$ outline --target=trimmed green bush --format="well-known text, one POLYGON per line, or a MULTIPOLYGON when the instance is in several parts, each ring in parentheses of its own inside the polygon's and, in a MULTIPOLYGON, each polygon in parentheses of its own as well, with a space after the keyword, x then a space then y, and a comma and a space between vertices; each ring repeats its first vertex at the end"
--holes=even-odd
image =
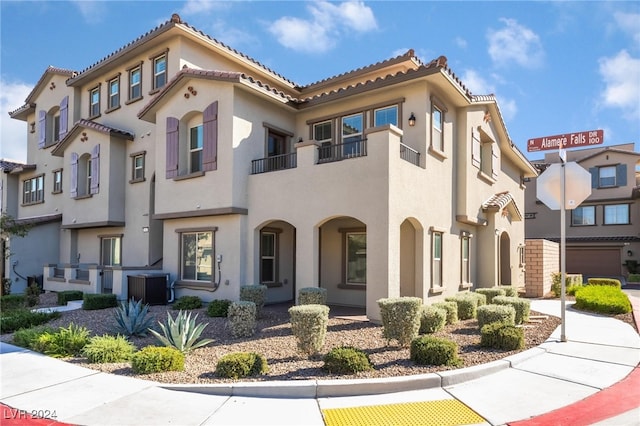
POLYGON ((248 301, 253 302, 256 306, 256 318, 261 318, 262 312, 266 298, 267 286, 263 285, 244 285, 240 287, 240 301, 248 301))
POLYGON ((68 301, 84 300, 83 299, 84 292, 77 290, 68 290, 62 291, 57 293, 57 304, 61 306, 67 305, 68 301))
POLYGON ((621 289, 621 283, 620 281, 616 279, 606 278, 589 278, 587 282, 588 285, 592 285, 609 286, 615 287, 619 289, 621 289))
POLYGON ((412 340, 410 348, 410 359, 417 364, 422 365, 435 365, 460 366, 462 363, 458 356, 458 347, 456 343, 447 339, 430 336, 422 336, 412 340))
POLYGON ((87 310, 96 310, 110 308, 118 306, 117 300, 117 296, 114 294, 83 294, 83 302, 82 309, 87 310))
POLYGON ((324 356, 323 370, 333 374, 354 374, 360 372, 372 370, 373 366, 369 357, 364 351, 351 346, 343 346, 334 348, 324 356))
POLYGON ((329 307, 325 305, 312 304, 308 305, 299 305, 291 307, 288 311, 290 315, 292 333, 297 338, 297 346, 300 351, 309 355, 315 354, 321 350, 326 336, 329 312, 329 307))
POLYGON ((170 347, 164 347, 148 346, 133 354, 131 361, 132 368, 136 374, 145 374, 170 371, 184 371, 184 355, 177 349, 170 347))
POLYGON ((27 309, 23 308, 6 312, 3 311, 0 321, 0 332, 1 334, 13 332, 22 328, 28 328, 43 324, 53 319, 58 318, 61 316, 60 312, 32 312, 27 309))
POLYGON ((28 307, 36 306, 39 302, 39 298, 41 291, 38 285, 34 282, 26 288, 25 294, 26 296, 26 302, 28 307))
POLYGON ((507 325, 502 323, 491 323, 482 327, 481 332, 481 346, 504 350, 512 350, 524 348, 524 332, 522 328, 511 325, 507 325))
POLYGON ((579 309, 602 314, 621 314, 631 312, 632 308, 629 300, 626 294, 620 289, 614 286, 602 285, 590 285, 582 288, 576 294, 576 300, 575 307, 579 309))
POLYGON ((23 328, 18 330, 14 332, 13 339, 13 343, 18 346, 30 349, 33 349, 33 343, 43 334, 47 333, 51 334, 55 332, 55 330, 48 326, 35 326, 37 327, 23 328))
POLYGON ((11 294, 9 295, 5 295, 0 298, 0 309, 3 313, 9 311, 18 309, 26 307, 26 296, 21 294, 11 294))
POLYGON ((458 308, 458 318, 461 320, 466 320, 475 318, 476 316, 478 304, 478 299, 469 295, 473 293, 461 293, 457 295, 445 298, 445 301, 452 301, 456 303, 458 308))
POLYGON ((202 300, 197 296, 182 296, 176 300, 173 304, 172 309, 175 310, 189 310, 198 309, 202 307, 202 300))
POLYGON ((81 355, 83 348, 89 341, 89 331, 84 327, 72 323, 67 327, 61 327, 53 333, 42 333, 32 344, 32 349, 50 356, 58 358, 81 355))
POLYGON ((446 324, 447 310, 428 305, 423 305, 421 312, 419 334, 431 334, 444 329, 446 324))
POLYGON ((413 339, 417 337, 419 332, 421 311, 423 302, 421 298, 413 297, 402 297, 398 298, 384 298, 377 301, 381 311, 381 316, 383 328, 383 335, 387 340, 388 343, 392 340, 396 339, 401 346, 408 346, 413 339))
POLYGON ((640 273, 630 273, 627 279, 628 282, 640 282, 640 273))
POLYGON ((210 317, 227 317, 228 313, 228 309, 231 303, 231 300, 223 299, 218 299, 210 301, 207 307, 207 315, 210 317))
POLYGON ((125 336, 119 335, 117 336, 107 335, 97 336, 92 337, 82 350, 82 354, 87 358, 90 363, 106 363, 127 362, 131 359, 136 350, 135 346, 127 340, 125 336))
POLYGON ((238 352, 225 355, 219 359, 216 365, 215 373, 218 377, 236 379, 264 374, 268 372, 268 365, 266 360, 262 355, 251 352, 238 352))
POLYGON ((254 335, 256 327, 256 306, 254 302, 248 301, 239 301, 237 302, 233 302, 229 305, 227 318, 231 333, 234 338, 245 337, 250 337, 254 335))
MULTIPOLYGON (((574 286, 583 286, 583 278, 581 274, 566 274, 565 281, 565 289, 568 293, 568 289, 574 286)), ((561 296, 561 272, 556 272, 552 274, 552 283, 551 290, 556 298, 561 296)))
POLYGON ((512 297, 518 297, 518 291, 516 287, 508 285, 501 285, 497 288, 503 289, 505 292, 505 296, 512 297))
POLYGON ((487 296, 481 293, 478 293, 474 291, 475 292, 471 292, 465 293, 470 297, 475 298, 477 301, 477 307, 482 306, 487 304, 487 296))
POLYGON ((444 301, 440 302, 437 302, 430 305, 439 308, 444 309, 447 313, 446 323, 450 325, 458 322, 458 306, 456 302, 452 301, 444 301))
POLYGON ((515 323, 516 312, 514 306, 506 305, 490 304, 488 305, 480 306, 477 310, 477 320, 479 329, 481 329, 484 325, 497 322, 514 325, 515 323))
POLYGON ((502 296, 506 295, 506 291, 504 289, 496 287, 492 287, 494 288, 479 288, 475 290, 475 293, 481 294, 485 296, 485 298, 486 304, 490 304, 492 303, 492 299, 496 296, 502 296))
POLYGON ((299 305, 313 304, 326 305, 327 297, 327 289, 323 288, 315 287, 308 287, 299 289, 298 300, 299 305))
POLYGON ((208 324, 196 324, 197 314, 191 319, 191 312, 180 310, 175 319, 167 311, 167 320, 163 323, 159 323, 162 334, 150 328, 149 332, 155 336, 160 342, 166 346, 175 348, 182 353, 186 353, 206 345, 214 341, 211 339, 204 339, 197 341, 208 324))
POLYGON ((530 308, 530 300, 525 299, 516 297, 500 296, 494 297, 493 303, 497 305, 508 305, 512 306, 515 310, 515 324, 517 325, 525 323, 529 320, 530 308))

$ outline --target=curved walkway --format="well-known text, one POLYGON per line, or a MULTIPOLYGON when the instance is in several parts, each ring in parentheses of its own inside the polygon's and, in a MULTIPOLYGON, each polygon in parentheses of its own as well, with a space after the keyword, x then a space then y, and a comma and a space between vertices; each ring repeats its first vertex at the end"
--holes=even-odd
MULTIPOLYGON (((436 425, 455 424, 515 425, 640 424, 640 337, 630 325, 614 319, 575 311, 568 307, 566 314, 566 342, 560 342, 559 328, 542 346, 484 365, 434 374, 381 380, 272 382, 246 382, 230 385, 196 385, 168 386, 153 382, 102 373, 48 357, 0 342, 0 407, 3 411, 0 423, 6 425, 80 424, 85 425, 345 425, 436 425), (44 415, 52 420, 31 418, 44 415)), ((560 302, 556 300, 532 300, 532 310, 560 317, 560 302)), ((640 299, 632 298, 636 310, 640 308, 640 299)))

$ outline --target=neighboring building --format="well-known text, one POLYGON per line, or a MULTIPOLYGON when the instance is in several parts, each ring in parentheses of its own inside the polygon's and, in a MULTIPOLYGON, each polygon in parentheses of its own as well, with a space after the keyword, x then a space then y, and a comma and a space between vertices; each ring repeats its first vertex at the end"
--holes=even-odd
MULTIPOLYGON (((0 213, 5 214, 13 218, 17 218, 17 203, 14 201, 18 198, 19 184, 19 180, 17 175, 11 175, 10 172, 19 167, 23 166, 23 164, 11 161, 0 159, 0 213)), ((24 285, 19 285, 20 278, 15 275, 15 278, 11 276, 11 269, 10 254, 7 247, 7 242, 3 236, 0 240, 0 281, 5 278, 11 279, 12 283, 12 288, 14 292, 22 292, 26 286, 26 279, 24 285)))
MULTIPOLYGON (((599 276, 604 277, 611 276, 618 277, 627 275, 626 261, 640 261, 640 152, 634 152, 634 143, 567 151, 567 161, 574 161, 591 174, 591 195, 575 209, 566 211, 566 269, 568 273, 580 273, 587 277, 599 276)), ((560 242, 560 224, 559 211, 552 211, 536 198, 536 181, 532 178, 526 189, 525 222, 527 239, 547 239, 556 242, 560 242)), ((546 153, 544 160, 533 162, 542 174, 550 164, 560 162, 558 153, 546 153)))
POLYGON ((46 290, 81 289, 87 292, 113 292, 126 299, 128 275, 167 273, 177 295, 196 295, 204 299, 238 299, 240 284, 268 285, 268 302, 293 301, 300 287, 326 287, 329 303, 366 307, 369 318, 379 320, 378 298, 408 296, 439 299, 467 288, 524 283, 523 246, 524 178, 536 176, 536 170, 511 142, 494 96, 473 96, 447 66, 445 56, 424 64, 412 52, 302 87, 174 17, 81 72, 48 68, 21 108, 9 115, 28 124, 28 165, 17 172, 24 190, 19 205, 19 219, 40 221, 29 236, 34 251, 45 251, 44 286, 46 290), (43 237, 56 242, 56 251, 40 246, 43 237))

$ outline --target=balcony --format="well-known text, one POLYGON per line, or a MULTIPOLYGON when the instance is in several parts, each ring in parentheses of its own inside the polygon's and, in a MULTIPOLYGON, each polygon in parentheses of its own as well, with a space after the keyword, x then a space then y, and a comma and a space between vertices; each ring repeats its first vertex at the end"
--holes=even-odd
POLYGON ((420 166, 420 153, 412 148, 400 142, 400 158, 408 162, 417 166, 420 166))
POLYGON ((367 139, 363 138, 363 139, 352 140, 341 144, 332 144, 318 147, 318 164, 329 163, 354 158, 362 157, 367 155, 367 139))
POLYGON ((297 167, 297 155, 296 152, 254 160, 252 160, 251 174, 258 174, 280 170, 291 169, 297 167))

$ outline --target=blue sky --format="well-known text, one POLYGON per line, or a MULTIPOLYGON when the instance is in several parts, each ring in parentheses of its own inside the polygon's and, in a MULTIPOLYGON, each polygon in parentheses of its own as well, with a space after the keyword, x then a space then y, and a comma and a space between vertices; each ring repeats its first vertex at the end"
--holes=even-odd
POLYGON ((441 55, 447 56, 450 68, 474 94, 496 94, 510 137, 531 160, 541 158, 543 153, 526 153, 526 141, 530 138, 597 129, 604 129, 605 145, 635 142, 636 151, 640 151, 640 1, 588 2, 565 1, 559 2, 450 1, 434 2, 370 1, 341 2, 315 1, 237 1, 213 2, 200 0, 178 1, 14 1, 0 0, 0 158, 26 161, 26 123, 8 118, 8 113, 21 105, 48 65, 67 69, 82 70, 163 22, 176 12, 187 22, 205 33, 250 56, 296 83, 304 85, 380 61, 405 52, 411 47, 425 63, 441 55))

